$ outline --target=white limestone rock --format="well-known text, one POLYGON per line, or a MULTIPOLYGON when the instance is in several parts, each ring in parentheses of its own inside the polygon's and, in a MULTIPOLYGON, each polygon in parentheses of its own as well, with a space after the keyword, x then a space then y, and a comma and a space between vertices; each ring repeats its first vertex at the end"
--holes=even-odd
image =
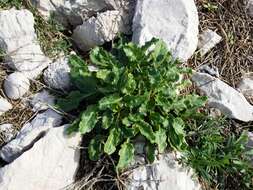
POLYGON ((119 11, 108 11, 98 14, 96 18, 92 17, 85 22, 81 25, 76 28, 73 33, 72 38, 76 44, 81 50, 86 51, 87 51, 96 46, 101 45, 106 42, 113 40, 120 31, 120 26, 122 21, 120 15, 119 11))
POLYGON ((85 20, 87 19, 91 16, 100 11, 105 10, 107 9, 107 5, 104 0, 53 0, 55 1, 49 0, 32 0, 33 3, 40 13, 47 19, 50 17, 50 14, 53 14, 55 19, 61 24, 66 27, 71 27, 75 28, 77 26, 82 24, 84 19, 85 20))
POLYGON ((30 84, 29 80, 23 73, 19 72, 16 72, 11 74, 5 79, 4 84, 4 91, 8 98, 15 100, 19 99, 29 91, 30 84))
POLYGON ((219 109, 221 112, 231 118, 232 118, 246 122, 251 121, 253 121, 253 107, 245 98, 242 94, 227 84, 216 78, 211 76, 211 75, 204 73, 194 73, 192 79, 200 90, 208 97, 208 104, 210 107, 219 109))
POLYGON ((74 182, 74 179, 78 166, 80 154, 78 147, 81 139, 81 135, 77 134, 70 136, 66 135, 65 132, 68 126, 61 126, 63 127, 54 128, 48 131, 43 138, 40 139, 30 150, 26 152, 20 157, 12 163, 0 169, 0 190, 17 190, 21 188, 27 190, 56 190, 65 189, 65 187, 74 182))
POLYGON ((248 0, 247 6, 247 10, 250 17, 251 16, 253 19, 253 0, 248 0))
POLYGON ((23 152, 31 148, 36 141, 43 136, 43 134, 51 128, 59 126, 62 120, 62 116, 50 109, 45 112, 39 114, 29 123, 25 124, 21 130, 17 135, 15 139, 14 139, 4 146, 2 148, 0 151, 0 157, 7 162, 11 162, 21 155, 23 152))
POLYGON ((192 56, 197 47, 198 39, 198 26, 199 22, 197 9, 193 0, 138 0, 133 21, 133 42, 137 43, 141 45, 155 37, 163 40, 171 51, 174 58, 178 58, 182 61, 185 61, 192 56))
POLYGON ((119 14, 122 20, 120 28, 121 32, 127 34, 131 34, 132 30, 132 23, 135 11, 135 7, 136 7, 137 0, 105 0, 107 4, 113 8, 114 10, 118 10, 119 12, 119 14))
POLYGON ((42 90, 41 92, 37 93, 34 95, 33 96, 30 102, 31 106, 32 106, 32 110, 35 112, 45 110, 53 106, 55 102, 55 97, 52 95, 46 90, 42 90))
POLYGON ((202 34, 201 33, 199 37, 198 48, 201 56, 205 55, 208 52, 219 43, 222 39, 222 37, 220 36, 215 32, 209 29, 205 30, 202 34))
MULTIPOLYGON (((17 132, 17 131, 13 125, 11 124, 4 124, 0 125, 0 138, 2 142, 6 143, 13 139, 17 132)), ((1 142, 0 145, 1 147, 1 142)))
POLYGON ((219 71, 217 67, 212 65, 209 66, 208 64, 205 64, 200 66, 197 68, 197 72, 198 71, 202 73, 206 73, 212 76, 219 78, 220 76, 219 71))
POLYGON ((243 74, 242 80, 240 82, 237 87, 240 92, 246 96, 244 97, 247 97, 252 98, 253 96, 253 73, 247 73, 243 74))
POLYGON ((12 109, 12 104, 11 104, 5 99, 0 96, 0 116, 9 110, 12 109))
POLYGON ((23 72, 28 78, 36 78, 48 64, 50 61, 43 53, 38 42, 34 28, 34 18, 31 12, 27 10, 21 10, 12 9, 8 10, 1 10, 0 13, 0 48, 4 50, 6 54, 4 60, 7 65, 13 69, 17 71, 23 72))
POLYGON ((47 85, 51 88, 65 91, 69 89, 71 85, 70 78, 70 67, 68 64, 68 59, 66 58, 60 58, 60 59, 49 65, 49 67, 45 70, 44 75, 44 80, 47 85))
POLYGON ((200 190, 200 185, 197 181, 192 179, 192 172, 183 167, 178 164, 175 157, 172 153, 167 153, 169 154, 159 155, 159 157, 153 164, 149 165, 140 166, 133 170, 129 177, 128 176, 128 181, 126 189, 129 190, 137 190, 141 189, 150 190, 200 190))

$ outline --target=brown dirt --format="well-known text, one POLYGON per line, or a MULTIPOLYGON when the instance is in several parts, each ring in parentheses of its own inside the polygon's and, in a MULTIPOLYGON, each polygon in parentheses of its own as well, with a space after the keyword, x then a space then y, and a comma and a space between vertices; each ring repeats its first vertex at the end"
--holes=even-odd
POLYGON ((209 65, 218 67, 222 80, 235 87, 241 77, 243 72, 253 72, 253 19, 249 18, 246 10, 246 6, 243 0, 195 0, 198 8, 200 23, 200 33, 206 29, 210 29, 216 31, 224 39, 219 44, 203 57, 196 55, 189 61, 189 65, 194 68, 204 64, 209 64, 209 65), (213 5, 218 7, 211 9, 205 8, 208 2, 213 5))

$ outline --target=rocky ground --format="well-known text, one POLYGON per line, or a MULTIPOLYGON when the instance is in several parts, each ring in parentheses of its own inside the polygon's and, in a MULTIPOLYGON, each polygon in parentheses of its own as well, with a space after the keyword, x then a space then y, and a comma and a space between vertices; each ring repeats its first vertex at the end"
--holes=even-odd
MULTIPOLYGON (((174 152, 158 155, 154 164, 148 165, 143 161, 144 157, 136 157, 136 168, 119 175, 112 170, 115 165, 114 158, 105 156, 97 162, 93 162, 88 159, 87 152, 88 143, 80 134, 66 135, 65 130, 76 116, 76 112, 66 113, 54 106, 57 99, 68 93, 72 87, 68 55, 77 54, 86 60, 90 49, 100 45, 110 50, 112 42, 117 39, 119 33, 123 33, 136 43, 142 45, 154 36, 164 40, 171 51, 174 58, 178 58, 182 64, 195 70, 192 80, 195 85, 188 91, 204 94, 209 98, 207 108, 212 116, 225 115, 231 124, 232 129, 239 133, 243 129, 249 129, 248 135, 253 142, 252 128, 253 122, 253 1, 233 0, 110 0, 67 1, 59 0, 54 1, 46 0, 4 0, 0 5, 0 159, 0 190, 17 190, 21 187, 25 190, 91 189, 126 189, 133 190, 142 189, 149 190, 153 189, 168 190, 223 189, 219 187, 209 186, 194 174, 194 170, 182 166, 177 160, 179 155, 174 152)), ((224 189, 231 190, 241 188, 236 185, 236 179, 230 183, 226 181, 224 189)), ((89 70, 97 69, 89 65, 89 70)), ((247 146, 253 147, 251 140, 247 146)))

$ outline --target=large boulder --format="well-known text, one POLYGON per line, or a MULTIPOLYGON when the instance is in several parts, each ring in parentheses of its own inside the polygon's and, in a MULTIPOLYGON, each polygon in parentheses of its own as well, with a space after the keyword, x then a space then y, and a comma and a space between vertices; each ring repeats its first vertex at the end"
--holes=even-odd
POLYGON ((34 18, 31 12, 27 10, 21 10, 11 9, 9 10, 1 10, 0 13, 0 48, 4 50, 6 54, 4 58, 5 63, 14 70, 22 72, 29 78, 36 78, 48 64, 50 61, 43 53, 38 42, 34 28, 34 18))
POLYGON ((0 109, 0 116, 9 110, 12 109, 12 105, 5 99, 0 96, 0 106, 1 104, 0 109))
POLYGON ((193 0, 138 0, 133 21, 133 42, 143 45, 146 42, 150 40, 154 37, 164 40, 175 58, 179 58, 180 60, 185 61, 192 56, 197 47, 198 39, 198 26, 199 22, 197 9, 193 0))
POLYGON ((55 1, 49 0, 32 0, 32 1, 34 5, 43 16, 47 19, 51 16, 49 15, 54 15, 54 18, 61 24, 66 27, 71 27, 75 28, 77 26, 82 24, 84 19, 85 20, 91 16, 92 16, 97 12, 107 9, 107 5, 105 1, 106 0, 53 0, 55 1))
POLYGON ((74 178, 78 167, 80 153, 78 147, 81 139, 81 135, 77 134, 73 136, 69 136, 65 134, 65 131, 68 126, 59 127, 51 129, 46 133, 44 137, 39 140, 30 150, 26 152, 12 163, 0 169, 0 190, 16 190, 20 189, 29 190, 58 190, 63 189, 70 184, 74 182, 74 178))
POLYGON ((159 155, 157 160, 153 164, 149 165, 145 165, 139 166, 131 171, 131 173, 127 180, 127 190, 137 190, 141 189, 150 190, 200 190, 200 185, 197 181, 192 179, 192 172, 189 170, 181 166, 176 160, 175 156, 171 153, 167 153, 163 155, 159 155))
POLYGON ((98 14, 97 17, 93 17, 89 19, 81 25, 76 28, 73 33, 72 38, 79 48, 84 51, 87 51, 96 46, 101 45, 114 39, 119 32, 121 27, 122 21, 120 14, 120 13, 121 12, 113 10, 115 11, 108 11, 98 14))
POLYGON ((7 162, 11 162, 21 155, 24 152, 30 149, 36 141, 37 141, 50 129, 54 127, 56 127, 60 125, 62 120, 62 116, 50 109, 46 111, 37 115, 32 121, 24 125, 21 130, 17 135, 16 138, 11 141, 2 147, 0 151, 0 157, 7 162))
POLYGON ((232 118, 246 122, 251 121, 253 121, 253 107, 246 99, 242 94, 222 81, 208 74, 204 73, 194 73, 192 79, 200 90, 208 97, 208 104, 210 107, 219 109, 220 111, 229 117, 232 118))

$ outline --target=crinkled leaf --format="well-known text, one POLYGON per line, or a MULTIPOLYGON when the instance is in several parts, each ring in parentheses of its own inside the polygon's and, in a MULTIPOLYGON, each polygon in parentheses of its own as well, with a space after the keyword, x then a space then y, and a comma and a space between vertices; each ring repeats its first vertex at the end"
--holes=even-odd
POLYGON ((91 160, 96 161, 99 159, 103 152, 103 143, 104 137, 100 135, 98 135, 90 141, 88 149, 89 157, 91 160))
POLYGON ((82 101, 86 98, 94 94, 95 93, 85 94, 84 94, 79 91, 72 91, 66 98, 62 98, 58 99, 57 103, 57 107, 61 109, 66 112, 68 112, 77 108, 78 108, 78 107, 81 102, 82 101))
POLYGON ((103 113, 102 120, 102 126, 104 129, 108 129, 109 128, 113 125, 113 121, 114 117, 112 113, 108 111, 107 111, 103 113))
POLYGON ((149 143, 148 143, 145 148, 148 161, 150 162, 148 163, 153 163, 155 159, 155 146, 153 144, 149 143))
POLYGON ((109 155, 113 154, 116 150, 117 145, 120 143, 121 137, 121 133, 120 128, 115 128, 117 127, 110 129, 110 133, 105 144, 104 148, 104 152, 108 154, 109 155))
POLYGON ((110 110, 114 111, 114 109, 118 106, 122 99, 118 94, 112 94, 114 95, 107 96, 103 98, 99 101, 99 109, 102 110, 110 109, 110 110))
POLYGON ((158 149, 160 153, 163 153, 165 150, 167 146, 167 139, 166 130, 164 128, 160 127, 159 128, 158 132, 157 130, 155 134, 156 136, 156 144, 158 145, 158 149))
POLYGON ((119 152, 119 157, 120 155, 119 161, 117 165, 117 168, 116 168, 118 172, 127 167, 134 159, 134 154, 135 150, 133 144, 131 144, 129 138, 124 144, 123 143, 119 152))
POLYGON ((82 113, 81 118, 81 120, 79 124, 79 130, 81 134, 85 134, 90 132, 91 131, 92 131, 96 124, 98 120, 97 116, 98 112, 97 106, 91 105, 92 106, 88 106, 86 110, 82 113))
POLYGON ((139 121, 137 125, 141 134, 147 138, 152 144, 155 143, 156 137, 151 125, 144 121, 139 121))

